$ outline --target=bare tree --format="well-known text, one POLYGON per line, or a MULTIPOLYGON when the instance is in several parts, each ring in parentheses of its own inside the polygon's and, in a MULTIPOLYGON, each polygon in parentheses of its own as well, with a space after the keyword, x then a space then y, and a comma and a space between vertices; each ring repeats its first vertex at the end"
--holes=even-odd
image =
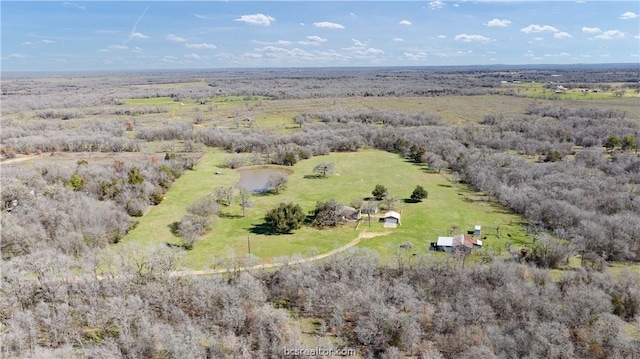
POLYGON ((251 192, 245 188, 240 188, 239 195, 239 203, 242 209, 243 213, 243 217, 246 217, 246 209, 249 208, 253 207, 253 202, 251 198, 251 192))
POLYGON ((332 174, 335 170, 335 164, 333 163, 326 162, 322 162, 320 163, 314 167, 313 172, 318 175, 318 176, 323 178, 330 174, 332 174))
POLYGON ((285 173, 277 172, 270 175, 267 182, 266 186, 268 190, 272 191, 277 194, 278 193, 286 188, 288 184, 288 177, 285 173))
POLYGON ((393 195, 392 195, 387 192, 382 200, 383 203, 386 209, 390 210, 394 209, 397 205, 398 204, 398 200, 397 196, 393 195))

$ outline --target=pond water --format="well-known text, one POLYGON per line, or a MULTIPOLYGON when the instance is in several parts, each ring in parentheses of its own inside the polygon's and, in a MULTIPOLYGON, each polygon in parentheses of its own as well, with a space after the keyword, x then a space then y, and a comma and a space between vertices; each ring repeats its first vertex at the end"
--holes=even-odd
POLYGON ((279 168, 266 168, 261 168, 239 169, 238 171, 241 177, 239 182, 236 186, 245 188, 253 192, 262 192, 266 190, 267 184, 269 178, 272 174, 281 173, 287 176, 293 172, 291 170, 279 168))

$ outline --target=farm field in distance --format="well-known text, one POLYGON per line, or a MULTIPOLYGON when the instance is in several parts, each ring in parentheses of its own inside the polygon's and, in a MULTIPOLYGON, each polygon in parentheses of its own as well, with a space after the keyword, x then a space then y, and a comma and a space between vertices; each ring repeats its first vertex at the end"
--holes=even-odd
POLYGON ((640 95, 637 63, 604 66, 403 68, 156 71, 140 73, 15 75, 2 77, 0 149, 0 217, 2 285, 0 289, 0 357, 281 357, 285 348, 353 349, 357 358, 399 358, 403 357, 460 358, 483 357, 630 358, 640 356, 640 95), (285 189, 246 194, 238 185, 243 170, 278 169, 287 174, 285 189), (301 206, 301 219, 291 210, 278 219, 296 217, 300 227, 281 233, 264 216, 282 202, 301 206), (481 247, 467 243, 431 251, 431 242, 461 234, 483 242, 481 247), (390 229, 380 219, 390 209, 400 214, 400 225, 390 229), (375 202, 379 212, 350 221, 345 218, 375 202), (429 194, 420 201, 410 199, 417 185, 429 194), (376 184, 386 189, 373 200, 376 184), (481 225, 481 234, 470 234, 481 225))

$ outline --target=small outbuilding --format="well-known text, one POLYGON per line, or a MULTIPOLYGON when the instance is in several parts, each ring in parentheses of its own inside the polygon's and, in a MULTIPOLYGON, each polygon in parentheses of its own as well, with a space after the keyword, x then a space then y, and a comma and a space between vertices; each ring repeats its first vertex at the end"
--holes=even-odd
POLYGON ((383 217, 384 223, 384 228, 395 228, 399 225, 401 224, 401 219, 400 221, 401 216, 398 212, 392 211, 388 211, 390 212, 385 213, 383 217))
POLYGON ((481 235, 481 226, 479 225, 475 225, 474 230, 474 235, 481 235))

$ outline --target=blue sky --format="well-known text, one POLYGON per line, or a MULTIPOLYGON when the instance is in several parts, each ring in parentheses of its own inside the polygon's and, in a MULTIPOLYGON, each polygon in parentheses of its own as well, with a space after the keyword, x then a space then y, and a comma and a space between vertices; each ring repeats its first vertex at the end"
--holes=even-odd
POLYGON ((519 64, 624 63, 638 63, 640 59, 640 14, 639 1, 514 1, 210 1, 105 1, 63 2, 1 1, 1 71, 121 70, 262 67, 370 66, 417 66, 519 64))

